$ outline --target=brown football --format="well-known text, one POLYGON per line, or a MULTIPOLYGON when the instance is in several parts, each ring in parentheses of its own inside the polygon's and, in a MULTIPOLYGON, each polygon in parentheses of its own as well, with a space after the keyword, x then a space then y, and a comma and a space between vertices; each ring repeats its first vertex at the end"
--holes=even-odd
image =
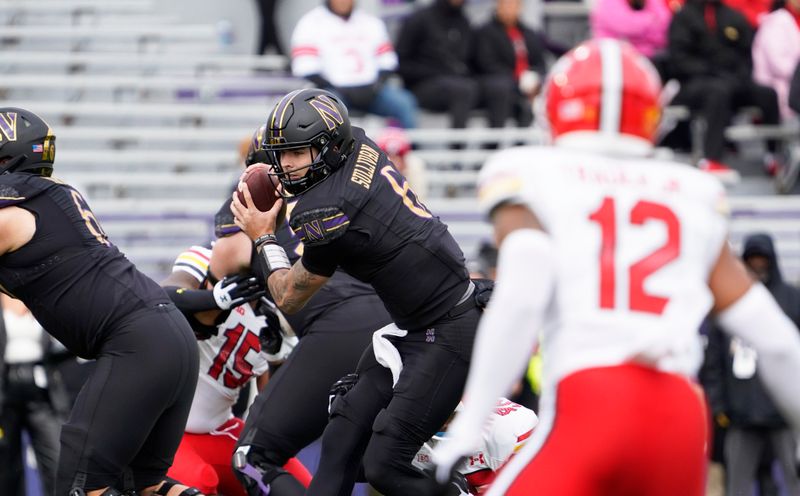
MULTIPOLYGON (((261 211, 267 211, 271 209, 280 196, 277 190, 278 180, 276 176, 270 174, 271 167, 262 163, 258 163, 252 165, 247 168, 241 182, 246 183, 256 208, 261 211)), ((248 205, 241 190, 237 190, 239 200, 245 205, 248 205)))

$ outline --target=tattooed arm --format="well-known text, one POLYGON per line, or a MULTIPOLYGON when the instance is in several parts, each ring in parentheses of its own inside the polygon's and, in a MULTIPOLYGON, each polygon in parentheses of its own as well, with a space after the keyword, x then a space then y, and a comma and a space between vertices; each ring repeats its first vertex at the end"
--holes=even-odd
POLYGON ((304 266, 302 262, 296 262, 291 269, 277 270, 268 277, 268 286, 275 303, 282 312, 289 314, 299 311, 318 290, 327 282, 329 278, 309 272, 304 266))

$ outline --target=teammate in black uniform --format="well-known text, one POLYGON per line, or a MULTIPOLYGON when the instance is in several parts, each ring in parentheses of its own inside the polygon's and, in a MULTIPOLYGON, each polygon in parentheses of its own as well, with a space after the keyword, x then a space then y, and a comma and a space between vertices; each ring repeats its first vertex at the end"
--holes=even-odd
MULTIPOLYGON (((342 401, 337 401, 330 427, 342 416, 353 426, 373 425, 371 436, 339 439, 331 439, 326 429, 325 442, 350 447, 354 441, 361 443, 357 451, 365 447, 363 462, 366 479, 385 495, 429 495, 435 486, 429 478, 410 464, 419 447, 442 426, 459 401, 467 374, 475 330, 481 312, 473 298, 474 285, 469 279, 462 253, 444 224, 421 204, 383 152, 358 128, 351 128, 346 109, 334 95, 319 89, 302 89, 284 96, 269 115, 263 148, 286 193, 298 197, 290 216, 290 225, 306 246, 299 263, 291 264, 274 236, 276 218, 282 206, 279 200, 268 213, 245 207, 234 194, 232 208, 238 226, 253 239, 269 270, 268 287, 278 306, 286 313, 298 312, 339 268, 374 287, 397 326, 409 335, 394 342, 404 365, 393 390, 391 376, 380 366, 362 370, 357 383, 342 401)), ((337 495, 339 490, 324 482, 311 483, 337 495)), ((245 184, 240 182, 248 205, 254 205, 245 184)))
MULTIPOLYGON (((329 387, 343 375, 354 371, 362 352, 370 342, 373 331, 391 322, 391 318, 372 287, 340 271, 336 271, 325 288, 313 296, 302 310, 286 317, 300 339, 287 360, 270 379, 251 407, 239 443, 240 458, 238 466, 240 478, 251 494, 260 494, 260 485, 270 487, 270 496, 288 496, 303 495, 306 489, 282 468, 286 461, 321 435, 328 420, 327 408, 329 387)), ((221 274, 239 271, 242 266, 248 266, 265 280, 268 274, 263 259, 253 248, 253 243, 235 224, 228 199, 216 215, 216 232, 219 238, 212 249, 211 269, 221 274)), ((277 240, 293 260, 297 260, 304 248, 285 221, 276 232, 277 240)), ((263 128, 255 134, 246 162, 247 166, 264 160, 264 153, 259 151, 263 136, 263 128)))
POLYGON ((136 489, 141 494, 199 494, 195 491, 163 480, 182 435, 198 374, 198 360, 194 336, 186 321, 156 283, 141 273, 110 243, 81 193, 51 176, 55 151, 55 139, 46 123, 28 110, 0 107, 0 290, 24 302, 43 327, 77 356, 98 360, 95 372, 79 394, 70 417, 61 432, 61 450, 56 487, 57 496, 118 495, 120 490, 136 489))

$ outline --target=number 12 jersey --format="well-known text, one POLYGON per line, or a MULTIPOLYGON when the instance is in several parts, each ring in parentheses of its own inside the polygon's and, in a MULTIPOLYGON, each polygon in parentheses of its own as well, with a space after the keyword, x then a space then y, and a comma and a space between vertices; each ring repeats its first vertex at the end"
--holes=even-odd
POLYGON ((644 158, 612 157, 555 148, 523 147, 499 152, 484 166, 479 179, 479 199, 485 212, 505 202, 524 204, 534 213, 554 243, 556 262, 556 287, 542 334, 545 374, 548 384, 580 369, 615 365, 634 360, 663 370, 694 375, 702 357, 697 330, 714 302, 706 282, 726 239, 728 209, 723 187, 716 179, 687 165, 644 158))

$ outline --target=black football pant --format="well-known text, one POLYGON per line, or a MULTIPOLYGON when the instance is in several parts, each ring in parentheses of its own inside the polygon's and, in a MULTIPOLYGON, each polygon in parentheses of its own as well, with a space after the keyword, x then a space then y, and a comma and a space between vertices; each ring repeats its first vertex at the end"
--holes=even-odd
MULTIPOLYGON (((289 357, 259 394, 250 409, 246 423, 238 444, 256 446, 261 450, 261 455, 272 467, 281 467, 302 449, 321 436, 328 421, 328 394, 332 385, 343 376, 355 371, 360 356, 371 341, 372 333, 392 321, 381 301, 375 294, 346 299, 339 305, 327 310, 307 328, 289 357)), ((269 483, 271 496, 287 496, 302 495, 305 490, 289 473, 283 473, 269 483)))
POLYGON ((320 466, 306 494, 310 496, 332 495, 349 496, 363 458, 364 475, 371 485, 386 496, 416 495, 423 496, 435 494, 437 488, 434 480, 412 466, 412 460, 424 442, 441 429, 460 401, 467 375, 480 312, 470 297, 466 302, 428 328, 414 330, 404 338, 393 340, 403 360, 403 370, 396 386, 392 389, 392 377, 389 370, 377 364, 370 346, 359 364, 358 381, 352 390, 338 400, 330 422, 323 436, 320 466))
POLYGON ((110 486, 120 490, 141 489, 161 482, 171 464, 185 428, 198 377, 198 355, 196 339, 184 316, 171 304, 160 304, 134 312, 117 324, 104 340, 93 373, 79 393, 69 419, 61 430, 61 448, 56 487, 56 496, 66 496, 73 487, 88 491, 110 486))

